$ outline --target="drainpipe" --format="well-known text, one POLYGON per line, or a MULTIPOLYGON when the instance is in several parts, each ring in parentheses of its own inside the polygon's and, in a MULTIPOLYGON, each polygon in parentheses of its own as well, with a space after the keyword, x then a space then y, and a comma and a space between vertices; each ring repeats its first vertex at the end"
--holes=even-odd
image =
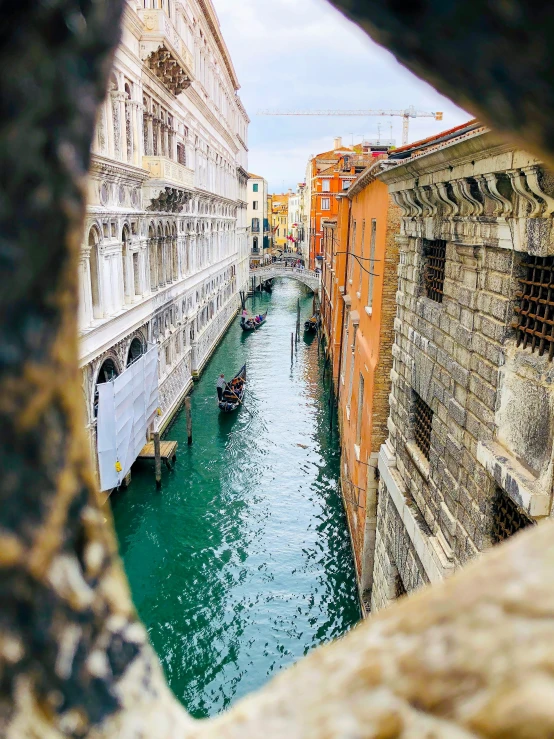
MULTIPOLYGON (((337 407, 340 408, 341 383, 340 379, 341 375, 343 351, 344 331, 344 313, 346 309, 343 300, 343 314, 341 322, 340 347, 339 350, 339 360, 337 384, 337 407)), ((350 254, 350 242, 351 220, 351 211, 352 201, 348 199, 349 206, 348 221, 346 244, 346 255, 344 277, 344 290, 346 295, 347 284, 348 266, 350 254)))

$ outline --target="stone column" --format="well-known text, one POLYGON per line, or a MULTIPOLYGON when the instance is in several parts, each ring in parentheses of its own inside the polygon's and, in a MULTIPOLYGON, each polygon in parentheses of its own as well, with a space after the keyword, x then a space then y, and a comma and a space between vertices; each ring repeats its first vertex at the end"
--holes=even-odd
POLYGON ((114 91, 110 93, 112 113, 114 152, 114 158, 120 160, 124 158, 125 144, 124 126, 125 114, 124 108, 125 98, 124 93, 114 91))
POLYGON ((91 287, 90 264, 90 248, 86 247, 81 250, 79 262, 79 292, 80 296, 79 309, 79 326, 83 328, 89 325, 93 318, 93 313, 91 287))

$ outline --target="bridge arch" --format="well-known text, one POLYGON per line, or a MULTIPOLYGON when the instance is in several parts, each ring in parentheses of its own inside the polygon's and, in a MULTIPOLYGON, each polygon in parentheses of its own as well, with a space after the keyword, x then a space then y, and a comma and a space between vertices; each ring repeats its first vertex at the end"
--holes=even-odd
POLYGON ((259 281, 263 282, 278 277, 283 277, 295 280, 303 284, 315 293, 319 293, 320 278, 320 274, 312 270, 293 267, 289 267, 273 265, 267 265, 262 267, 250 269, 249 272, 251 286, 254 279, 257 285, 259 281))

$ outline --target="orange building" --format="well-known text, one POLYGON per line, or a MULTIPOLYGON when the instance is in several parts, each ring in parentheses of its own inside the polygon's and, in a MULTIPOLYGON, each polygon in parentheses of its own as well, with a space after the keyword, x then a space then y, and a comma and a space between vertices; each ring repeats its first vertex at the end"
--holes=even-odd
POLYGON ((377 161, 367 168, 349 187, 348 193, 339 198, 336 219, 324 219, 323 247, 325 254, 322 278, 322 324, 332 362, 338 405, 342 452, 341 465, 341 484, 354 552, 359 586, 364 601, 371 591, 376 527, 378 482, 377 461, 380 446, 386 439, 396 304, 398 249, 396 239, 400 226, 400 210, 390 199, 387 186, 377 178, 387 162, 377 161))
POLYGON ((340 196, 345 193, 356 178, 386 146, 376 148, 365 142, 353 147, 342 146, 342 138, 335 138, 333 150, 321 153, 311 159, 309 165, 310 187, 309 258, 310 269, 317 267, 323 261, 323 232, 322 221, 337 218, 340 196))

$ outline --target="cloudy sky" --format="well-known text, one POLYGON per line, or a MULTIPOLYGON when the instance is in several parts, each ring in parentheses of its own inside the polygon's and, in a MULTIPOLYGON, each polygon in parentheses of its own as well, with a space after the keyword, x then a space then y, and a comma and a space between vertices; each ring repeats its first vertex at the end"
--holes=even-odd
POLYGON ((443 123, 430 118, 412 119, 410 123, 410 141, 416 140, 462 123, 470 117, 398 64, 391 54, 379 47, 323 0, 213 0, 241 85, 240 94, 252 121, 249 130, 249 170, 266 178, 271 192, 281 192, 303 180, 308 156, 332 148, 334 136, 342 136, 345 144, 365 138, 377 138, 380 123, 382 138, 390 138, 392 122, 393 136, 401 146, 402 118, 340 118, 264 117, 255 114, 261 109, 287 110, 296 109, 403 109, 412 105, 424 111, 444 110, 443 123))

